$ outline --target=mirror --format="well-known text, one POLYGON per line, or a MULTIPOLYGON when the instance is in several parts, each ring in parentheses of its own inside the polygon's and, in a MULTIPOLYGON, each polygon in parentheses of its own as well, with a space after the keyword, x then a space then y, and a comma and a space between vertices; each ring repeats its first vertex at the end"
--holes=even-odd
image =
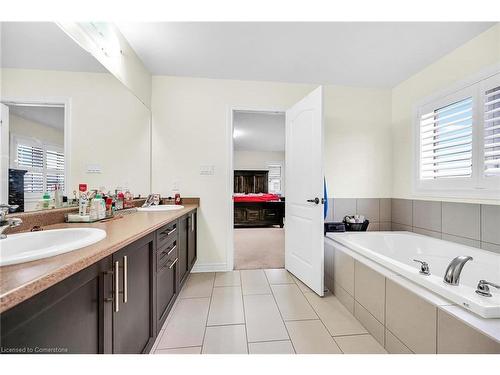
POLYGON ((89 189, 97 189, 106 193, 118 190, 129 191, 135 196, 146 196, 150 191, 150 125, 151 117, 149 109, 98 62, 93 56, 78 45, 53 22, 1 22, 1 110, 2 118, 0 136, 0 171, 1 175, 0 202, 19 206, 18 211, 27 211, 63 207, 71 205, 81 183, 87 184, 89 189))

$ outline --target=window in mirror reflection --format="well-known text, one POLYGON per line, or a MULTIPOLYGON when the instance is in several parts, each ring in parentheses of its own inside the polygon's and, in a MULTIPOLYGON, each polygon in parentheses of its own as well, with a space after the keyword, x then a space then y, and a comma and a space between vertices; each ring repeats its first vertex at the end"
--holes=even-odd
POLYGON ((10 137, 9 154, 9 204, 18 205, 18 212, 63 207, 66 203, 64 198, 65 186, 64 122, 65 120, 64 105, 28 105, 20 103, 9 103, 9 133, 10 137))

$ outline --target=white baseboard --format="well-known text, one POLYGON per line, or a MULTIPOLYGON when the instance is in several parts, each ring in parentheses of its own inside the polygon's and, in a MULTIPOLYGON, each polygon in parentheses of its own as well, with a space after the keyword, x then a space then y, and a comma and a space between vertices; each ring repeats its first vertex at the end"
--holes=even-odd
POLYGON ((227 264, 225 263, 200 263, 197 261, 193 267, 191 272, 193 273, 210 272, 226 272, 227 270, 227 264))

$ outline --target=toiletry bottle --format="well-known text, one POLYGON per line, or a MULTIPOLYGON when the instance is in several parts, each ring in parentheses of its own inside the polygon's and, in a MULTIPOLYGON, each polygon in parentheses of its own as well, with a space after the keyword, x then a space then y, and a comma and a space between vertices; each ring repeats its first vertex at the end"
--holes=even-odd
MULTIPOLYGON (((79 208, 79 215, 81 216, 85 216, 89 214, 88 209, 87 209, 89 201, 88 202, 87 188, 87 184, 79 184, 79 202, 78 200, 79 208)), ((76 200, 76 191, 74 191, 75 198, 76 200)))
POLYGON ((62 191, 59 184, 57 184, 55 185, 54 198, 54 203, 56 208, 58 208, 62 207, 62 191))
POLYGON ((116 204, 115 205, 117 210, 122 210, 124 207, 124 194, 122 192, 118 192, 116 200, 116 204))
POLYGON ((102 197, 100 193, 97 193, 95 196, 94 200, 93 198, 93 205, 95 213, 96 219, 99 220, 104 218, 105 216, 105 207, 103 206, 103 202, 102 197))
POLYGON ((172 192, 172 194, 174 198, 174 204, 176 205, 180 205, 181 203, 181 198, 179 190, 176 188, 174 188, 172 192))
POLYGON ((42 197, 42 205, 43 209, 47 209, 51 207, 50 202, 51 201, 50 194, 47 192, 45 192, 42 197))
POLYGON ((129 208, 133 207, 133 202, 132 204, 133 197, 132 193, 127 189, 125 192, 124 197, 124 208, 129 208))

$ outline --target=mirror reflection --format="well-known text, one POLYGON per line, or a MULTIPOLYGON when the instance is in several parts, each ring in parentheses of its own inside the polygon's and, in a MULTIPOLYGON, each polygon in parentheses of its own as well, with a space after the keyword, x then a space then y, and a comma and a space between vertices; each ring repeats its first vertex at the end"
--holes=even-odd
POLYGON ((82 48, 53 22, 2 22, 1 45, 1 87, 0 176, 0 202, 18 206, 17 212, 65 207, 75 205, 80 184, 85 184, 89 190, 99 191, 106 195, 129 191, 134 197, 145 196, 150 192, 150 110, 111 74, 88 52, 82 48))
POLYGON ((70 204, 64 192, 65 188, 65 156, 64 143, 65 109, 63 105, 8 103, 9 115, 9 158, 10 162, 8 174, 9 183, 8 187, 9 197, 9 204, 18 206, 17 211, 30 211, 38 209, 58 208, 66 207, 70 204))

